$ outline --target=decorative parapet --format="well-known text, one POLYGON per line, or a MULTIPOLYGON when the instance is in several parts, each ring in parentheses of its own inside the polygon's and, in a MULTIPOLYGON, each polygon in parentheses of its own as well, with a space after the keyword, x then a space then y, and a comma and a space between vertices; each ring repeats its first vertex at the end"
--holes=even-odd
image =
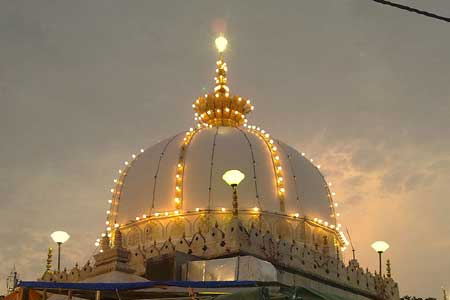
POLYGON ((301 234, 295 232, 290 221, 280 217, 256 215, 252 217, 239 215, 239 219, 223 213, 220 217, 212 215, 204 215, 197 219, 181 218, 176 221, 172 218, 165 219, 166 223, 153 224, 138 222, 125 226, 113 235, 112 247, 103 247, 101 252, 95 255, 96 264, 94 268, 88 263, 81 270, 77 266, 69 272, 65 270, 60 273, 45 273, 42 280, 51 281, 78 281, 96 275, 116 270, 145 276, 147 260, 165 255, 173 255, 177 252, 185 253, 204 259, 210 259, 242 255, 250 255, 272 263, 284 275, 279 277, 280 282, 287 285, 299 284, 295 276, 322 283, 326 285, 374 299, 399 299, 397 283, 390 277, 381 277, 361 268, 356 260, 351 260, 347 266, 337 257, 336 248, 324 238, 328 233, 322 229, 310 228, 312 232, 305 234, 308 224, 304 221, 301 234), (186 230, 189 224, 191 230, 186 230), (156 232, 157 227, 162 231, 156 232))

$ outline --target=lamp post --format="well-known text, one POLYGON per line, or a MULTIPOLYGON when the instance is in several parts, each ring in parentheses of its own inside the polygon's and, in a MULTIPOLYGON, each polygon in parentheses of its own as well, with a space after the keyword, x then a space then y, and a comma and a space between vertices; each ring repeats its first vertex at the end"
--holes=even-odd
POLYGON ((58 274, 60 271, 60 265, 61 249, 61 245, 67 241, 70 237, 71 236, 67 233, 63 231, 56 231, 51 234, 51 237, 56 244, 57 242, 58 248, 58 274))
POLYGON ((384 252, 390 247, 389 244, 384 241, 375 241, 371 246, 379 255, 379 270, 380 278, 382 275, 382 253, 384 252))
POLYGON ((233 200, 232 204, 233 210, 233 215, 236 216, 238 215, 238 206, 237 191, 237 187, 240 182, 245 178, 245 174, 238 170, 228 170, 223 174, 222 178, 226 183, 232 187, 233 191, 233 200))

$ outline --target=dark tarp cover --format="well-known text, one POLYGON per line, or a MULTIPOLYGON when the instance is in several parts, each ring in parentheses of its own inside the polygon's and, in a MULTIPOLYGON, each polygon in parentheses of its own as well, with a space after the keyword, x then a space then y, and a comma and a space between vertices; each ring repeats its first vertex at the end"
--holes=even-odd
POLYGON ((168 286, 192 288, 216 288, 239 287, 254 287, 258 283, 255 281, 154 281, 142 282, 120 283, 79 283, 57 282, 31 281, 19 281, 19 287, 25 287, 37 289, 53 289, 88 290, 98 290, 102 291, 109 290, 129 290, 142 289, 163 286, 168 286))

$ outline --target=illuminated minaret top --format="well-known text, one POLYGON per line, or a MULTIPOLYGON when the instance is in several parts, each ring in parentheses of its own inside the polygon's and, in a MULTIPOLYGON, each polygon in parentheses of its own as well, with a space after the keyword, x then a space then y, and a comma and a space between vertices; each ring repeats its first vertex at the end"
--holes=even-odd
POLYGON ((230 95, 230 90, 227 84, 227 66, 224 60, 223 55, 228 43, 227 39, 222 34, 214 41, 219 54, 216 71, 214 92, 207 94, 196 99, 192 106, 195 112, 195 119, 200 123, 211 127, 216 126, 230 126, 237 127, 242 125, 247 122, 246 115, 251 112, 254 108, 251 104, 249 99, 247 98, 236 95, 230 95))

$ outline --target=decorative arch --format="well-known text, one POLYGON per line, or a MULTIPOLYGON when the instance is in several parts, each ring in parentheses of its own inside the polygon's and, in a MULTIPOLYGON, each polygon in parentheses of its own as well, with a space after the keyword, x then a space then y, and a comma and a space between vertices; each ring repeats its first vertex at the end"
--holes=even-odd
POLYGON ((159 222, 155 221, 151 221, 145 226, 144 231, 144 241, 147 243, 153 240, 162 240, 164 235, 163 232, 163 225, 159 222))
POLYGON ((180 238, 185 234, 186 230, 186 223, 184 219, 180 218, 176 218, 175 220, 171 221, 167 224, 167 234, 170 238, 174 238, 175 239, 180 238))
POLYGON ((293 240, 293 230, 292 226, 288 221, 284 219, 279 219, 274 225, 274 231, 276 239, 280 238, 286 241, 293 240))
POLYGON ((125 239, 127 248, 128 247, 133 247, 139 245, 141 241, 141 232, 137 226, 133 226, 135 227, 132 227, 128 234, 127 234, 125 239))

